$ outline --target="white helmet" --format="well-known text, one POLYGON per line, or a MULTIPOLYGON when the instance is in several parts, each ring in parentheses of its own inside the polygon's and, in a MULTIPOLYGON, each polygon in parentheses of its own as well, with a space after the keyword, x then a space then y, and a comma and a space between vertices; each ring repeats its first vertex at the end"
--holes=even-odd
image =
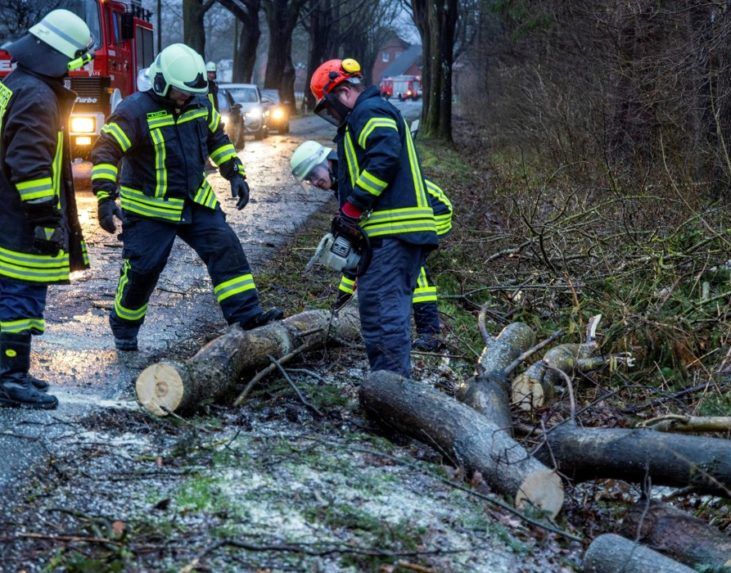
POLYGON ((64 9, 57 9, 50 12, 39 22, 30 28, 27 34, 6 48, 18 63, 38 73, 52 77, 60 77, 70 70, 78 69, 90 61, 93 56, 90 51, 94 44, 94 39, 86 22, 74 13, 64 9))
POLYGON ((209 72, 217 72, 217 67, 215 62, 211 61, 210 61, 206 63, 206 71, 209 72))
POLYGON ((310 140, 304 142, 296 148, 292 156, 290 162, 291 170, 294 177, 301 182, 306 179, 315 167, 325 162, 332 149, 326 147, 315 141, 310 140))
POLYGON ((208 83, 206 79, 206 67, 203 59, 195 50, 184 44, 179 43, 170 45, 161 51, 152 64, 148 75, 152 82, 153 91, 159 96, 167 96, 170 88, 174 87, 183 92, 194 94, 205 94, 208 90, 208 83))

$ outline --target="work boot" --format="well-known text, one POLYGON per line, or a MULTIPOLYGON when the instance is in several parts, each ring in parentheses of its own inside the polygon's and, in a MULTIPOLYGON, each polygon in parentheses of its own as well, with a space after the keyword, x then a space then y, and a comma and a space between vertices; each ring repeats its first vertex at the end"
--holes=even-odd
POLYGON ((112 332, 116 349, 123 352, 138 351, 137 333, 139 329, 139 325, 132 326, 116 318, 113 314, 109 314, 109 322, 112 332))
POLYGON ((412 342, 412 349, 425 352, 438 352, 444 348, 444 343, 439 338, 432 334, 421 334, 412 342))
POLYGON ((41 392, 47 392, 49 388, 49 383, 46 381, 38 378, 30 374, 26 374, 31 383, 33 387, 37 390, 41 392))
POLYGON ((19 407, 37 409, 55 409, 59 405, 56 397, 48 395, 36 389, 33 380, 40 382, 47 389, 48 385, 43 381, 29 376, 31 334, 0 333, 0 406, 7 407, 19 407))
POLYGON ((241 327, 245 330, 249 330, 263 326, 271 322, 280 320, 283 318, 284 314, 281 309, 274 307, 257 315, 245 322, 241 323, 241 327))

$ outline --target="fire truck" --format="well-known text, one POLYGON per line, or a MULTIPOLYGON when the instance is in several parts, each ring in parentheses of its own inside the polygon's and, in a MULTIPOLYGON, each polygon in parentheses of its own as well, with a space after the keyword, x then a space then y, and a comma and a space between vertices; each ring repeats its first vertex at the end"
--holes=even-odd
MULTIPOLYGON (((44 0, 28 0, 15 3, 17 9, 5 8, 0 25, 0 47, 24 34, 28 28, 52 9, 64 8, 77 14, 86 21, 96 41, 94 59, 82 69, 72 72, 66 80, 67 86, 78 94, 70 120, 69 129, 73 157, 86 158, 106 119, 122 99, 137 90, 136 83, 139 70, 149 66, 154 59, 153 28, 150 19, 151 13, 140 5, 141 0, 58 0, 51 2, 44 0)), ((10 55, 0 48, 0 79, 12 71, 10 55)), ((14 4, 7 2, 6 7, 14 4)))

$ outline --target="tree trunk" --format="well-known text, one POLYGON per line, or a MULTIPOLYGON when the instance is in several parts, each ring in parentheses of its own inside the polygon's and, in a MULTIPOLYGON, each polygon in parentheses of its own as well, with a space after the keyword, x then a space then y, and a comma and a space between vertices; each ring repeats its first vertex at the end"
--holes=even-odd
POLYGON ((205 58, 205 33, 204 18, 207 8, 201 0, 183 0, 183 11, 184 43, 195 50, 205 58))
POLYGON ((243 5, 233 0, 219 0, 220 4, 230 11, 242 24, 239 33, 234 51, 232 81, 236 83, 249 83, 252 78, 256 62, 257 49, 261 34, 259 22, 260 0, 243 0, 243 5))
POLYGON ((615 534, 603 534, 594 539, 585 554, 582 569, 584 573, 649 573, 695 573, 693 569, 687 567, 646 547, 640 545, 630 540, 615 534))
MULTIPOLYGON (((329 29, 333 15, 329 0, 310 0, 310 10, 308 31, 310 42, 307 65, 306 77, 309 82, 318 66, 326 60, 331 52, 331 45, 329 29)), ((309 83, 305 88, 305 108, 313 111, 316 103, 314 96, 309 88, 309 83)))
POLYGON ((415 22, 420 33, 424 52, 422 79, 424 84, 422 118, 420 128, 427 136, 448 142, 452 142, 452 68, 454 61, 454 50, 455 32, 458 16, 458 0, 411 0, 415 22))
POLYGON ((498 336, 489 342, 480 357, 480 373, 468 383, 466 390, 458 398, 485 416, 498 427, 512 433, 512 425, 510 413, 509 390, 509 383, 504 372, 505 368, 521 354, 530 348, 535 342, 535 334, 529 326, 523 323, 512 323, 505 327, 498 336))
POLYGON ((265 88, 278 90, 282 102, 290 102, 291 112, 295 111, 294 87, 295 71, 292 59, 292 35, 297 22, 302 4, 302 0, 264 0, 263 4, 266 14, 269 31, 269 47, 264 84, 265 88))
MULTIPOLYGON (((270 364, 269 356, 280 357, 305 344, 316 346, 325 344, 331 316, 329 312, 321 310, 303 312, 281 321, 252 330, 244 331, 238 326, 231 327, 227 333, 210 342, 191 358, 183 362, 164 361, 146 368, 139 376, 136 382, 136 390, 139 403, 156 416, 164 416, 171 412, 185 412, 196 408, 201 402, 219 397, 240 381, 243 373, 270 364)), ((356 340, 360 337, 360 325, 357 311, 349 307, 340 313, 338 320, 332 323, 332 333, 343 339, 356 340)))
POLYGON ((361 403, 368 412, 388 426, 438 448, 455 462, 466 467, 470 471, 478 471, 489 485, 510 498, 517 508, 535 507, 555 517, 562 507, 564 494, 561 481, 557 474, 531 456, 504 431, 471 408, 422 383, 416 383, 391 372, 378 371, 371 374, 362 385, 360 392, 361 403))
POLYGON ((653 549, 695 568, 703 567, 718 570, 731 566, 731 538, 697 518, 672 506, 655 501, 650 502, 649 509, 646 501, 642 500, 633 506, 623 520, 622 533, 631 538, 639 537, 641 541, 653 549))
POLYGON ((692 486, 698 493, 731 497, 731 441, 722 439, 669 434, 643 429, 611 429, 581 428, 571 423, 565 423, 551 429, 545 436, 546 441, 535 453, 536 457, 548 465, 557 464, 557 470, 568 477, 578 481, 606 478, 610 478, 642 483, 648 476, 652 484, 679 487, 692 486))

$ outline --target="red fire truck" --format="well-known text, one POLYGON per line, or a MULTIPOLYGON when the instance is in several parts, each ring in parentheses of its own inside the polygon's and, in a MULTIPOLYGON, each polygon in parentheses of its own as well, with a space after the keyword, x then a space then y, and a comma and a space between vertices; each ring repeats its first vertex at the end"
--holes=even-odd
MULTIPOLYGON (((77 93, 77 98, 70 121, 69 129, 73 157, 87 157, 107 117, 124 97, 136 91, 137 71, 150 65, 154 58, 153 27, 150 21, 151 12, 142 8, 140 0, 58 0, 51 2, 44 0, 27 0, 16 3, 6 3, 0 23, 0 46, 17 38, 52 9, 65 8, 77 14, 86 21, 96 41, 95 59, 82 69, 71 73, 66 85, 77 93), (15 4, 17 8, 6 8, 15 4)), ((0 49, 0 79, 12 71, 9 53, 0 49)))

